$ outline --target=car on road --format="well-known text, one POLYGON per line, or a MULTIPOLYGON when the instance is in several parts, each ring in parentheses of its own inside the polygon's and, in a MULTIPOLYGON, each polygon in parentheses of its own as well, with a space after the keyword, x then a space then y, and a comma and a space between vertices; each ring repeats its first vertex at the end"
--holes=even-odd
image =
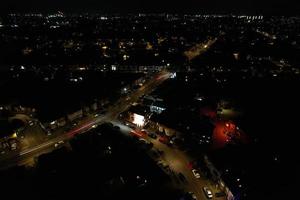
POLYGON ((165 169, 169 168, 169 166, 165 161, 159 160, 157 163, 158 165, 165 169))
POLYGON ((48 129, 47 134, 49 136, 53 135, 52 134, 48 129))
POLYGON ((137 127, 133 124, 126 122, 125 121, 125 125, 133 129, 137 127))
POLYGON ((153 147, 153 143, 142 138, 139 138, 139 143, 145 145, 146 145, 147 148, 151 149, 153 147))
POLYGON ((33 126, 34 125, 34 121, 32 120, 31 120, 28 122, 29 126, 33 126))
POLYGON ((185 176, 181 173, 178 173, 178 175, 179 179, 183 182, 187 182, 187 180, 185 176))
POLYGON ((207 198, 212 199, 213 195, 211 190, 207 187, 203 187, 203 190, 207 198))
POLYGON ((153 139, 157 139, 157 135, 154 133, 150 132, 149 131, 148 136, 153 139))
POLYGON ((131 135, 136 137, 141 138, 144 136, 141 132, 136 130, 134 130, 130 131, 130 133, 131 135))
POLYGON ((167 137, 165 136, 160 136, 159 139, 160 142, 167 145, 168 143, 169 145, 169 141, 167 137))
POLYGON ((201 177, 199 171, 196 169, 192 169, 192 172, 195 177, 195 178, 199 179, 201 177))
POLYGON ((197 200, 197 199, 196 195, 192 192, 188 192, 189 195, 192 200, 197 200))
POLYGON ((222 197, 226 196, 226 193, 224 192, 217 192, 216 194, 215 192, 215 197, 222 197))
POLYGON ((97 128, 98 125, 95 124, 90 127, 92 128, 97 128))
POLYGON ((62 144, 64 144, 64 141, 62 140, 56 143, 55 144, 54 146, 57 147, 62 144))

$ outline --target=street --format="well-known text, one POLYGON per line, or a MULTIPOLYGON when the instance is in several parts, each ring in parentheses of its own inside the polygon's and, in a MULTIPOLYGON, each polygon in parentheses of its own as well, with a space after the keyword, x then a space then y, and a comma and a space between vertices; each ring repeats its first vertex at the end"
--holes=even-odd
MULTIPOLYGON (((26 144, 21 146, 25 146, 17 151, 12 151, 0 156, 0 169, 2 169, 14 166, 32 162, 33 159, 44 153, 50 152, 56 148, 55 144, 61 141, 67 141, 73 138, 75 135, 85 133, 95 125, 98 125, 108 120, 116 119, 119 115, 121 113, 126 110, 136 101, 142 96, 149 93, 155 89, 159 85, 170 77, 171 73, 166 71, 163 71, 153 75, 143 86, 132 92, 129 96, 125 97, 121 97, 116 103, 108 107, 107 111, 104 115, 100 115, 96 117, 92 115, 82 119, 77 125, 67 132, 64 127, 60 128, 53 132, 52 132, 50 136, 46 136, 46 133, 42 133, 45 135, 44 139, 39 138, 38 140, 34 139, 27 139, 27 135, 23 138, 27 141, 26 144), (29 141, 34 141, 33 143, 29 144, 29 141)), ((37 133, 31 130, 30 138, 33 135, 40 135, 37 133)))
MULTIPOLYGON (((198 200, 203 200, 207 199, 203 191, 203 187, 208 187, 213 193, 220 192, 216 187, 216 185, 211 181, 207 179, 201 175, 200 179, 198 179, 193 175, 192 170, 188 165, 193 159, 189 157, 186 153, 174 147, 169 147, 169 146, 158 141, 158 139, 154 139, 146 136, 146 140, 147 140, 153 143, 153 149, 159 150, 165 152, 155 161, 161 160, 165 162, 169 165, 171 171, 175 173, 168 173, 172 179, 173 184, 178 188, 183 190, 187 192, 193 192, 196 196, 198 200), (183 174, 187 181, 182 183, 178 177, 179 172, 183 174)), ((126 126, 119 121, 111 120, 110 122, 115 125, 120 127, 121 132, 129 136, 132 129, 126 126)), ((215 197, 215 196, 211 199, 216 199, 221 200, 226 198, 224 197, 215 197)))

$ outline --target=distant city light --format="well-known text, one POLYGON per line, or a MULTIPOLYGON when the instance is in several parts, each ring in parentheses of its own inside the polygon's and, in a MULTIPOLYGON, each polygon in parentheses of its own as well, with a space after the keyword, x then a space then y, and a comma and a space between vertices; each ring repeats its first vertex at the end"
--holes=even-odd
POLYGON ((170 78, 172 79, 176 78, 177 75, 175 71, 174 73, 171 74, 170 78))
POLYGON ((236 60, 240 59, 239 58, 239 53, 234 53, 233 55, 236 60))
POLYGON ((112 65, 111 68, 112 71, 116 71, 117 69, 118 68, 114 65, 112 65))
POLYGON ((123 55, 123 59, 124 61, 128 59, 129 57, 129 55, 123 55))
POLYGON ((197 100, 202 101, 204 99, 202 97, 198 97, 197 100))

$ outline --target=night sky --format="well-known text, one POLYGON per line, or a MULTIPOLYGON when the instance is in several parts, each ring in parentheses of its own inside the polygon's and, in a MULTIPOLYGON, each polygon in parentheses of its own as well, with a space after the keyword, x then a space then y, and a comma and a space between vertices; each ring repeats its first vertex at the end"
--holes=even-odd
POLYGON ((66 12, 105 12, 103 13, 118 12, 124 13, 129 12, 166 12, 187 13, 191 12, 204 13, 226 13, 230 12, 238 14, 261 14, 298 15, 300 12, 300 8, 299 1, 295 0, 180 0, 182 1, 174 0, 153 0, 149 1, 141 0, 1 0, 0 9, 1 13, 12 12, 27 12, 31 11, 36 12, 51 12, 59 10, 66 12))

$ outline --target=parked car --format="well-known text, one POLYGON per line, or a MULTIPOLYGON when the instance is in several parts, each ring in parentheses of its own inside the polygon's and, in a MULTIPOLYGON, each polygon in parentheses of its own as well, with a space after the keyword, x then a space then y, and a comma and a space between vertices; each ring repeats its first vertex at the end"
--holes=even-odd
POLYGON ((203 187, 203 190, 207 198, 212 199, 213 195, 211 190, 207 187, 203 187))
POLYGON ((214 194, 216 195, 214 196, 218 197, 222 197, 226 196, 225 192, 218 192, 214 194))
POLYGON ((31 120, 28 122, 29 126, 33 126, 34 125, 34 121, 32 120, 31 120))
POLYGON ((169 165, 165 162, 161 160, 160 160, 156 163, 158 163, 158 165, 166 169, 167 168, 169 168, 169 165))
POLYGON ((189 195, 191 199, 196 200, 197 200, 197 199, 196 195, 192 192, 188 192, 189 195))
POLYGON ((165 136, 160 136, 159 139, 160 142, 164 144, 169 144, 169 141, 167 137, 165 136))
POLYGON ((199 171, 195 169, 192 169, 192 172, 195 177, 195 178, 199 179, 201 177, 199 171))
POLYGON ((12 150, 16 150, 17 148, 17 143, 13 143, 10 145, 11 149, 12 150))
POLYGON ((146 140, 147 139, 139 138, 139 142, 142 144, 146 145, 147 148, 151 149, 153 147, 153 143, 146 140))
POLYGON ((125 125, 133 129, 137 128, 136 127, 135 125, 127 122, 126 121, 125 125))
POLYGON ((154 133, 150 132, 149 131, 148 136, 153 139, 157 139, 157 135, 154 133))
POLYGON ((183 182, 187 182, 187 180, 185 176, 181 173, 178 173, 178 175, 179 179, 183 182))
POLYGON ((60 145, 64 144, 64 141, 62 140, 56 143, 55 144, 54 146, 57 147, 60 145))

